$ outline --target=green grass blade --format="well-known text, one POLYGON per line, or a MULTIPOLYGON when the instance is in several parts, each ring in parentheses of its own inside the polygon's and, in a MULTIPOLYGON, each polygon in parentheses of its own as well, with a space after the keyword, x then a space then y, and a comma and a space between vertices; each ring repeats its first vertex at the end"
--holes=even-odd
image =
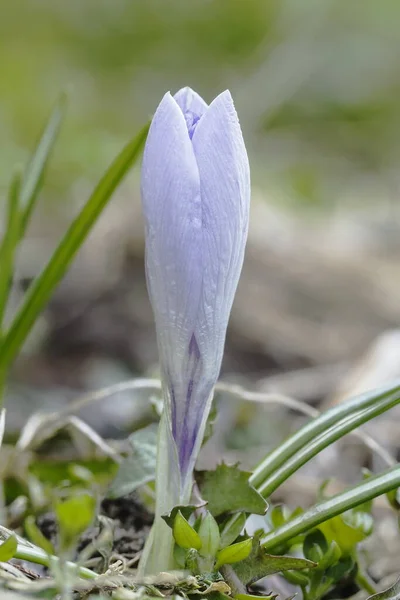
POLYGON ((21 175, 18 171, 14 176, 11 183, 9 192, 7 205, 6 226, 0 246, 0 335, 2 330, 4 316, 11 287, 13 272, 15 251, 19 240, 20 221, 19 212, 19 192, 21 184, 21 175))
POLYGON ((399 487, 400 487, 400 464, 382 473, 369 478, 356 486, 319 503, 295 518, 267 534, 262 543, 263 548, 269 552, 272 551, 279 546, 288 542, 293 538, 308 531, 326 521, 353 508, 399 487))
POLYGON ((311 459, 323 450, 328 446, 363 424, 395 406, 400 403, 400 391, 384 399, 367 409, 358 412, 345 418, 337 424, 318 436, 311 442, 305 446, 289 459, 257 488, 260 493, 267 498, 270 495, 285 481, 294 473, 311 459))
POLYGON ((54 108, 39 140, 28 164, 24 174, 20 194, 20 206, 22 213, 21 219, 20 238, 24 236, 25 232, 30 220, 43 180, 46 167, 60 130, 61 124, 65 113, 66 103, 66 96, 62 95, 54 108))
POLYGON ((251 476, 250 481, 253 486, 258 487, 280 467, 285 464, 288 460, 317 436, 346 417, 368 407, 393 394, 400 392, 400 382, 397 381, 391 384, 363 394, 340 404, 330 409, 314 419, 292 435, 275 449, 267 455, 265 459, 258 465, 251 476))
POLYGON ((38 316, 50 298, 54 289, 66 272, 73 258, 78 251, 112 194, 134 162, 138 159, 148 133, 149 123, 138 134, 122 151, 108 169, 96 187, 86 204, 70 226, 46 267, 28 289, 23 302, 3 340, 0 349, 0 370, 5 370, 15 357, 25 340, 38 316))

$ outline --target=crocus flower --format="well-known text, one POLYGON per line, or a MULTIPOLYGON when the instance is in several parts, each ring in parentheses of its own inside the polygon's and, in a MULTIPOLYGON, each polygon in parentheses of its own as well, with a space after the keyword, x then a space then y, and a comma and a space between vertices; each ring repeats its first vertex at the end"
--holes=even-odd
POLYGON ((243 261, 248 225, 250 194, 249 163, 237 115, 229 91, 223 92, 208 106, 198 94, 189 88, 184 88, 175 95, 165 94, 153 118, 144 153, 142 173, 142 198, 146 229, 146 269, 148 289, 155 319, 166 410, 176 448, 181 480, 185 482, 191 474, 201 442, 212 398, 213 389, 219 375, 228 321, 243 261))

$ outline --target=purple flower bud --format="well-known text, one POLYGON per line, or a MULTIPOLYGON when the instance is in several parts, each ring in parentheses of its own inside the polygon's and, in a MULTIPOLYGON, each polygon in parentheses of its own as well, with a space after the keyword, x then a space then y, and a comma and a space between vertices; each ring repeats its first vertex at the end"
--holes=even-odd
POLYGON ((213 389, 219 375, 228 321, 243 261, 248 228, 250 193, 249 163, 237 116, 229 90, 220 94, 209 106, 191 88, 184 88, 173 97, 167 92, 153 117, 144 153, 142 173, 142 198, 146 229, 146 269, 148 289, 155 319, 166 406, 176 447, 182 481, 192 473, 211 403, 213 389))

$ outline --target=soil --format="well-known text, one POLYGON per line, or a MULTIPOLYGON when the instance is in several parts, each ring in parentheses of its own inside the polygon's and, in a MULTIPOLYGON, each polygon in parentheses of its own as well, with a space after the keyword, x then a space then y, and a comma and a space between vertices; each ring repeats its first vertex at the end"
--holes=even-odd
MULTIPOLYGON (((112 521, 113 529, 113 534, 112 554, 122 557, 128 561, 134 558, 142 549, 153 521, 153 516, 138 500, 134 493, 118 499, 105 499, 101 502, 100 513, 112 521)), ((57 526, 54 512, 48 512, 38 517, 37 524, 44 536, 57 546, 57 526)), ((81 537, 77 546, 77 554, 81 551, 90 543, 98 538, 100 531, 100 526, 89 527, 81 537)))

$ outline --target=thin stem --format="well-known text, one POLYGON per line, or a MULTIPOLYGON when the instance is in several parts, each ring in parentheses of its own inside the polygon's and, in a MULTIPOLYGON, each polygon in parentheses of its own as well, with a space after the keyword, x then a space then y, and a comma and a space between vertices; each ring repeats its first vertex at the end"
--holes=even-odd
POLYGON ((363 589, 369 593, 367 594, 373 595, 377 593, 377 591, 373 583, 373 582, 367 574, 359 570, 357 573, 356 578, 356 582, 361 589, 363 589))
MULTIPOLYGON (((18 559, 23 560, 44 566, 49 567, 50 563, 54 561, 58 563, 60 559, 54 556, 49 557, 46 553, 39 548, 25 546, 19 543, 18 546, 17 551, 14 557, 18 559)), ((72 562, 67 562, 66 565, 71 569, 75 568, 79 576, 84 579, 94 579, 98 577, 98 574, 91 570, 84 567, 80 567, 72 562)))
POLYGON ((336 495, 316 505, 297 517, 289 521, 275 530, 267 534, 262 543, 263 548, 270 551, 279 546, 288 542, 293 538, 308 531, 323 522, 352 508, 390 491, 400 486, 400 465, 397 466, 373 477, 342 493, 336 495))
POLYGON ((400 395, 396 394, 385 399, 371 407, 346 418, 338 424, 319 436, 286 462, 280 469, 278 469, 258 487, 258 491, 266 497, 270 496, 278 487, 302 466, 328 446, 361 425, 391 408, 400 402, 400 395))
POLYGON ((332 408, 314 419, 292 435, 268 455, 256 468, 250 478, 250 483, 256 487, 260 486, 269 477, 290 458, 317 436, 333 425, 352 414, 361 410, 368 408, 383 399, 393 395, 398 395, 400 391, 400 384, 398 380, 396 383, 378 390, 360 395, 346 402, 332 408))

